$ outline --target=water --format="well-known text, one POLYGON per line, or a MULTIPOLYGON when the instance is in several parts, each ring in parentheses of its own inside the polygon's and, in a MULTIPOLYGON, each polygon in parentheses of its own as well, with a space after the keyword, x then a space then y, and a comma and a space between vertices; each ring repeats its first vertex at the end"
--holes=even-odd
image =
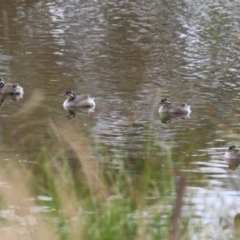
POLYGON ((165 1, 78 1, 64 0, 46 1, 24 0, 10 4, 5 0, 0 3, 1 14, 0 29, 0 75, 9 82, 17 82, 24 87, 24 98, 16 102, 7 98, 0 110, 1 132, 0 143, 18 155, 20 160, 27 160, 39 150, 43 139, 48 139, 48 121, 60 122, 66 118, 67 113, 61 106, 65 99, 61 95, 67 90, 71 89, 78 93, 89 93, 95 97, 97 105, 93 112, 78 110, 73 121, 88 127, 99 140, 114 156, 121 157, 130 144, 132 152, 138 152, 145 146, 149 135, 149 125, 154 142, 153 147, 157 153, 156 158, 167 154, 165 146, 172 150, 175 170, 182 170, 188 173, 188 193, 194 197, 190 199, 196 207, 196 211, 204 224, 209 223, 212 217, 212 224, 218 223, 222 215, 230 222, 240 210, 239 205, 233 206, 232 202, 238 202, 239 194, 233 182, 239 180, 239 169, 231 170, 222 158, 225 151, 231 144, 239 145, 240 126, 239 121, 240 83, 239 79, 240 23, 239 11, 240 5, 237 1, 201 1, 197 3, 192 1, 184 0, 173 3, 165 1), (190 104, 192 109, 191 118, 183 119, 166 119, 162 122, 158 113, 159 102, 162 97, 169 97, 174 101, 184 101, 190 104), (39 96, 39 104, 34 114, 13 115, 32 98, 36 102, 35 96, 39 96), (222 205, 222 210, 215 216, 211 210, 214 203, 222 205), (210 214, 203 214, 200 210, 203 206, 210 214))

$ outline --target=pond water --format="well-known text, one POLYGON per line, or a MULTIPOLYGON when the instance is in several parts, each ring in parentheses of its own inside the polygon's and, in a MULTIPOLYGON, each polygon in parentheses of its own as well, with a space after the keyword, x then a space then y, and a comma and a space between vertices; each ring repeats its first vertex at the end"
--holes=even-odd
POLYGON ((195 209, 197 220, 201 219, 202 224, 221 228, 221 218, 232 226, 234 218, 240 211, 239 191, 234 183, 239 180, 240 169, 235 166, 228 167, 223 158, 224 153, 231 144, 240 145, 240 107, 240 77, 239 73, 240 63, 240 5, 238 1, 196 1, 182 0, 173 2, 169 1, 120 1, 22 0, 11 3, 7 0, 2 0, 0 4, 1 15, 0 26, 0 75, 8 82, 17 82, 24 87, 24 97, 17 102, 7 98, 0 110, 0 143, 21 158, 27 159, 40 149, 42 139, 47 138, 49 121, 62 122, 68 114, 61 105, 65 99, 62 95, 66 90, 73 90, 79 94, 88 93, 95 98, 97 106, 92 112, 77 110, 73 119, 69 120, 90 129, 102 144, 107 147, 112 154, 120 158, 130 146, 133 153, 140 152, 146 146, 150 133, 153 140, 153 149, 159 149, 156 160, 166 155, 167 149, 171 149, 174 162, 173 168, 188 173, 188 185, 187 190, 195 209), (170 97, 173 101, 184 101, 191 105, 192 112, 189 119, 161 119, 158 111, 160 98, 170 97), (37 101, 41 102, 34 114, 19 115, 15 113, 29 102, 34 105, 37 101), (213 206, 221 206, 221 211, 215 212, 213 206))

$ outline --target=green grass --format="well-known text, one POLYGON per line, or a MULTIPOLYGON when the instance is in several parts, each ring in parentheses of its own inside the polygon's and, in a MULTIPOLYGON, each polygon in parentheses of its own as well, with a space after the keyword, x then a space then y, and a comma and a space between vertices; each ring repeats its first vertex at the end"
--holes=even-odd
MULTIPOLYGON (((82 129, 78 122, 73 120, 62 119, 55 122, 49 120, 47 132, 41 139, 36 137, 34 132, 28 131, 29 125, 25 121, 11 132, 7 132, 9 128, 6 124, 7 141, 9 145, 0 146, 1 153, 0 170, 0 233, 1 239, 68 240, 88 239, 93 240, 120 240, 124 239, 135 240, 144 239, 192 240, 192 232, 201 239, 202 233, 208 231, 207 227, 191 225, 191 203, 182 202, 186 184, 183 180, 187 177, 179 171, 171 153, 165 145, 155 146, 151 137, 153 129, 149 128, 149 137, 145 146, 138 152, 132 150, 135 143, 131 142, 122 150, 123 156, 118 158, 111 154, 107 147, 101 144, 90 130, 82 129), (18 150, 26 144, 30 151, 20 158, 28 161, 19 161, 18 150), (21 139, 20 146, 12 144, 15 140, 15 135, 24 133, 25 138, 21 139), (183 203, 185 208, 189 207, 189 218, 181 213, 183 203), (36 151, 36 142, 38 143, 38 151, 36 151), (158 154, 165 151, 165 155, 158 154), (35 151, 31 151, 33 147, 35 151)), ((32 105, 27 104, 13 116, 24 117, 28 116, 39 109, 38 104, 32 105)), ((32 127, 44 125, 37 118, 32 127)), ((41 102, 41 95, 39 95, 39 102, 41 102)))
MULTIPOLYGON (((12 161, 2 167, 0 174, 1 180, 7 183, 8 188, 0 187, 1 205, 1 210, 13 210, 15 218, 19 217, 18 210, 22 215, 17 221, 4 217, 1 223, 0 232, 5 232, 8 239, 58 239, 62 240, 87 239, 95 240, 104 239, 167 239, 169 219, 172 213, 172 208, 169 208, 174 202, 175 185, 175 178, 165 174, 161 175, 161 169, 157 172, 158 162, 153 159, 147 145, 144 153, 149 157, 141 164, 139 172, 134 173, 124 164, 116 168, 109 163, 115 161, 132 164, 143 161, 139 155, 133 157, 128 154, 122 159, 114 159, 104 147, 97 144, 92 144, 94 137, 86 137, 84 133, 69 120, 59 125, 50 122, 51 139, 42 142, 41 149, 30 163, 21 163, 12 161), (105 161, 99 162, 99 152, 105 161), (26 224, 26 216, 33 220, 26 224), (49 199, 44 201, 38 196, 44 196, 49 199), (34 211, 34 209, 48 209, 45 211, 34 211), (7 232, 7 228, 15 230, 7 232), (73 167, 70 161, 74 162, 73 167)), ((6 158, 14 159, 13 155, 6 158)), ((171 161, 170 155, 166 161, 171 161)))
MULTIPOLYGON (((180 233, 186 240, 187 227, 183 234, 181 230, 187 223, 178 230, 178 224, 174 223, 174 219, 180 220, 181 204, 182 197, 176 190, 176 177, 180 174, 174 172, 174 165, 171 154, 164 145, 154 147, 154 142, 151 137, 153 129, 149 128, 149 136, 145 146, 138 152, 132 150, 135 143, 129 142, 128 146, 123 151, 124 155, 120 158, 116 157, 88 130, 81 128, 77 121, 64 119, 55 122, 49 120, 47 135, 41 138, 29 129, 29 124, 24 119, 38 111, 43 98, 41 93, 34 92, 35 99, 31 100, 34 104, 28 102, 11 117, 23 118, 22 123, 10 133, 6 131, 12 128, 5 127, 9 146, 0 146, 2 159, 9 159, 9 161, 0 161, 0 212, 1 216, 0 229, 1 238, 9 240, 16 239, 72 240, 83 239, 95 240, 152 239, 179 239, 180 233), (22 146, 29 148, 27 155, 22 157, 29 161, 20 161, 16 154, 22 146), (20 145, 13 145, 16 134, 25 133, 20 145), (178 233, 174 238, 169 229, 174 229, 178 233), (159 151, 167 152, 165 156, 159 155, 159 151), (36 151, 36 143, 38 143, 38 151, 36 151), (13 152, 11 145, 15 148, 13 152)), ((34 132, 44 125, 37 119, 32 123, 34 132)))

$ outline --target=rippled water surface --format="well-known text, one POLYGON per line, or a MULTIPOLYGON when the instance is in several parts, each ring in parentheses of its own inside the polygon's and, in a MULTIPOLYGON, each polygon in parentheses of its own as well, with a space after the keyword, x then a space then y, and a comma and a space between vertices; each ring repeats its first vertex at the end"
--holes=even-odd
POLYGON ((69 119, 89 130, 113 155, 121 158, 128 148, 132 154, 141 154, 141 150, 146 147, 150 135, 153 140, 152 147, 156 153, 156 159, 163 168, 166 164, 161 161, 161 156, 166 156, 170 148, 174 162, 173 170, 182 170, 188 174, 188 195, 196 210, 196 219, 200 219, 203 226, 210 224, 212 228, 221 228, 221 218, 232 228, 234 216, 240 212, 239 195, 238 187, 233 183, 239 181, 238 163, 226 163, 222 156, 230 144, 240 145, 240 107, 240 77, 239 73, 240 63, 240 5, 238 1, 183 1, 118 1, 24 0, 11 2, 4 0, 0 3, 1 16, 0 25, 0 75, 8 82, 17 82, 24 87, 24 97, 17 102, 7 98, 0 110, 0 143, 15 152, 20 160, 28 160, 39 150, 43 139, 48 139, 49 135, 48 126, 51 121, 60 123, 67 118, 68 113, 63 109, 62 104, 65 99, 62 95, 66 90, 73 90, 77 93, 88 93, 95 97, 97 106, 92 113, 82 109, 78 109, 74 118, 69 119), (183 117, 173 118, 161 118, 158 112, 159 102, 164 96, 176 101, 184 101, 191 105, 192 111, 190 118, 183 117), (18 110, 30 103, 35 104, 39 104, 34 114, 18 115, 18 110), (211 211, 213 205, 220 206, 222 210, 217 213, 211 211))

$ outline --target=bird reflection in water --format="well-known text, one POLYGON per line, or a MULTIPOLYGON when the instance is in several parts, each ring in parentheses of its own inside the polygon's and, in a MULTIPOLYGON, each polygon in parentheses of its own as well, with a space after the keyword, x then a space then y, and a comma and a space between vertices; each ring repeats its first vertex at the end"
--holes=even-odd
POLYGON ((225 161, 229 167, 230 168, 228 169, 235 170, 239 167, 240 163, 240 159, 229 159, 225 158, 225 161))
POLYGON ((89 115, 94 112, 95 106, 91 107, 80 107, 82 108, 71 106, 63 106, 63 107, 68 113, 68 117, 70 118, 74 118, 76 116, 77 112, 81 112, 89 115))
POLYGON ((190 118, 190 114, 192 113, 173 114, 175 113, 160 113, 160 121, 165 124, 167 124, 177 122, 183 121, 190 118))

